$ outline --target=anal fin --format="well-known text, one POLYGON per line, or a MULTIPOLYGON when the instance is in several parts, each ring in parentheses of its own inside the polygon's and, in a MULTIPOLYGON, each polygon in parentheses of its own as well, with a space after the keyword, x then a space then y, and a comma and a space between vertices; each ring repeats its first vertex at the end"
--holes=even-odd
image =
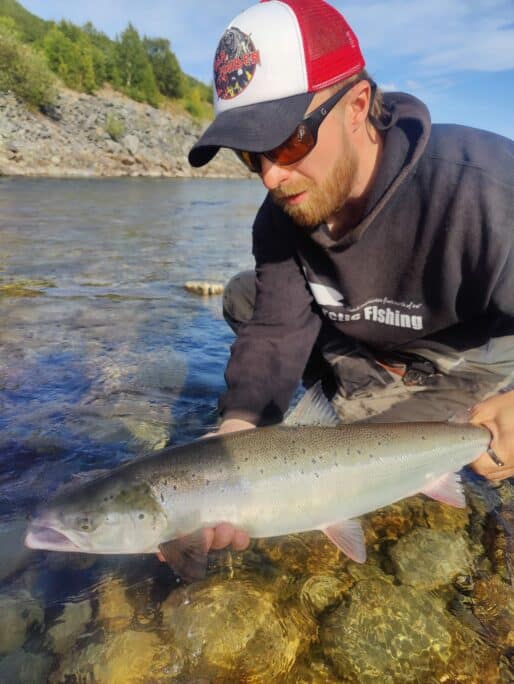
POLYGON ((466 502, 461 480, 458 473, 449 472, 436 480, 431 482, 421 490, 422 493, 436 500, 458 508, 466 508, 466 502))
POLYGON ((344 553, 355 562, 362 563, 366 562, 366 552, 364 535, 361 523, 357 520, 346 520, 341 522, 327 527, 322 530, 327 537, 344 553))

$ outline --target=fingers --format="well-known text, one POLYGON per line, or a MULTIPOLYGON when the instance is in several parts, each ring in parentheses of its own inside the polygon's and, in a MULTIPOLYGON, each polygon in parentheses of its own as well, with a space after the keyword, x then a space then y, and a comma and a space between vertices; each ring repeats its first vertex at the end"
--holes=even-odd
MULTIPOLYGON (((210 550, 219 550, 230 546, 237 551, 243 551, 249 546, 250 538, 248 534, 242 530, 236 528, 232 525, 228 523, 222 523, 214 528, 205 528, 205 540, 210 550)), ((159 550, 156 555, 161 562, 166 562, 165 558, 159 550)))
POLYGON ((237 529, 229 523, 222 523, 215 528, 214 527, 213 540, 211 545, 211 549, 216 550, 224 548, 231 545, 234 550, 243 550, 248 547, 250 540, 249 536, 244 531, 237 529))

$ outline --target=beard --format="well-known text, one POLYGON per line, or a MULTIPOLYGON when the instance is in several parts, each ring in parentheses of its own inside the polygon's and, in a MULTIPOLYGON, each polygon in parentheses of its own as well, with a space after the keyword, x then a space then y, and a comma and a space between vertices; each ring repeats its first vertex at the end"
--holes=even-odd
POLYGON ((349 197, 357 174, 357 156, 350 147, 346 146, 348 152, 344 158, 339 159, 332 171, 320 184, 308 179, 304 179, 284 184, 270 191, 273 201, 297 224, 303 227, 315 227, 337 213, 343 208, 349 197), (299 204, 293 205, 287 203, 286 198, 305 191, 308 193, 307 198, 299 204))

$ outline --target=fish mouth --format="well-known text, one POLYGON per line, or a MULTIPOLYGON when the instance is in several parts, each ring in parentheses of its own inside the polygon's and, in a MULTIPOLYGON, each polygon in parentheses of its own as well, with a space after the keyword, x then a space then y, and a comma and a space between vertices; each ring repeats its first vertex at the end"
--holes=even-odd
POLYGON ((49 526, 42 524, 32 523, 29 527, 25 539, 25 544, 28 548, 35 549, 62 551, 71 551, 76 552, 82 550, 62 533, 49 526))

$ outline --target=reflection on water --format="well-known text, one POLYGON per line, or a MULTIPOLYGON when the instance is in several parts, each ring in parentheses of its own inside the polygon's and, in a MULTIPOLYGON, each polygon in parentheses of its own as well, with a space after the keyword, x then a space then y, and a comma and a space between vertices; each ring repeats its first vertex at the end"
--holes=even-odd
POLYGON ((417 496, 368 515, 364 522, 369 559, 363 567, 349 561, 320 533, 257 541, 243 554, 224 552, 212 556, 208 579, 186 587, 153 556, 116 557, 30 552, 22 547, 26 513, 75 473, 111 467, 170 442, 176 444, 195 438, 213 424, 231 335, 221 319, 220 298, 202 299, 182 290, 187 280, 223 282, 236 271, 250 266, 250 223, 263 191, 249 181, 30 181, 0 180, 0 304, 2 308, 0 385, 0 681, 91 684, 189 682, 387 682, 511 682, 514 644, 514 598, 512 590, 512 490, 507 482, 496 490, 472 478, 467 487, 469 507, 463 512, 417 496))

